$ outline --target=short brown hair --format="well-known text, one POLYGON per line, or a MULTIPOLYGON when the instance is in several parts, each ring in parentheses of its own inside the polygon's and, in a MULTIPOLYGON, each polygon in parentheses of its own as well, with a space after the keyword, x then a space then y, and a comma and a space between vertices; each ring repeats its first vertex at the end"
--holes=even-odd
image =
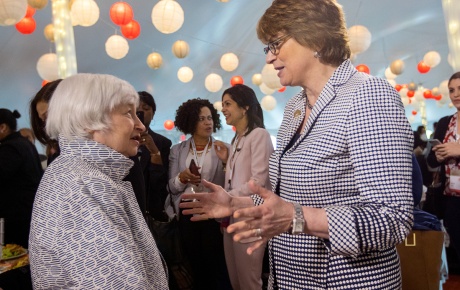
POLYGON ((302 45, 320 53, 320 61, 326 64, 339 65, 346 59, 350 58, 350 49, 348 43, 348 34, 343 11, 340 5, 334 0, 275 0, 272 4, 265 12, 259 21, 257 28, 258 37, 263 43, 267 43, 278 37, 280 32, 289 35, 302 45))

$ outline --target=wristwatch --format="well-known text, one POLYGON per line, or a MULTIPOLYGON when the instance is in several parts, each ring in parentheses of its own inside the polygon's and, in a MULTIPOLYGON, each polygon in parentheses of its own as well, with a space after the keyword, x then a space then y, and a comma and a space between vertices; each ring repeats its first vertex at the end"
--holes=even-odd
POLYGON ((303 215, 302 207, 301 205, 297 203, 293 203, 295 211, 295 215, 292 221, 291 228, 291 234, 294 235, 298 235, 304 232, 304 230, 306 222, 303 215))

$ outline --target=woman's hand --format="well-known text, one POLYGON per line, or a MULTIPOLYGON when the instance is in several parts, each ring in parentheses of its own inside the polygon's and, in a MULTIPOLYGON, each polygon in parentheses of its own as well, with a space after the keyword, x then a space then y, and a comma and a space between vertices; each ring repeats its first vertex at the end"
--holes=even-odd
POLYGON ((272 192, 258 185, 254 181, 250 181, 248 185, 251 192, 258 195, 264 199, 264 203, 259 206, 236 210, 233 216, 236 218, 243 218, 244 220, 232 224, 227 228, 227 232, 231 233, 235 233, 233 239, 237 242, 247 238, 252 238, 260 236, 261 240, 255 241, 248 249, 247 253, 250 254, 261 246, 265 244, 266 241, 275 236, 288 231, 293 220, 294 210, 293 204, 285 201, 272 192))
POLYGON ((190 183, 197 186, 201 183, 201 176, 192 174, 189 168, 187 168, 179 174, 179 178, 181 182, 190 183))
POLYGON ((215 141, 214 144, 214 146, 216 154, 220 160, 224 163, 227 163, 229 152, 228 154, 228 149, 226 145, 223 142, 219 141, 215 141))
POLYGON ((197 221, 206 220, 210 218, 221 218, 233 215, 232 200, 234 197, 230 196, 222 187, 202 179, 202 184, 207 188, 211 190, 210 192, 198 193, 185 193, 180 197, 184 200, 195 200, 191 202, 180 202, 180 208, 184 209, 183 212, 184 215, 195 215, 190 219, 193 221, 197 221))
POLYGON ((448 143, 444 143, 439 145, 434 146, 432 150, 435 151, 435 155, 437 159, 438 162, 442 162, 446 160, 446 159, 458 157, 460 156, 460 144, 456 142, 452 142, 448 143))

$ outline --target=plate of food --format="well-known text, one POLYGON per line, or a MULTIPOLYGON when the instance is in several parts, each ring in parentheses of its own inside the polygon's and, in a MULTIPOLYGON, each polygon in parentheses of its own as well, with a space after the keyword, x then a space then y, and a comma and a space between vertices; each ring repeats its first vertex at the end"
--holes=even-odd
POLYGON ((0 257, 0 261, 5 261, 15 259, 24 256, 28 253, 28 250, 19 245, 15 244, 7 244, 3 247, 2 252, 2 256, 0 257))

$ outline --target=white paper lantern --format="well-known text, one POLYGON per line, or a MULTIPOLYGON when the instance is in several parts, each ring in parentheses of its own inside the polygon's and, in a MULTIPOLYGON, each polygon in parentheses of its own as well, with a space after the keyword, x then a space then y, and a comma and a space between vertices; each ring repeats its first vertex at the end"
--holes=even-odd
POLYGON ((403 61, 401 60, 396 60, 391 63, 390 68, 391 72, 396 75, 400 75, 404 70, 405 65, 403 61))
POLYGON ((439 53, 435 51, 431 51, 425 54, 423 59, 424 63, 431 67, 431 68, 435 67, 440 63, 441 59, 441 57, 439 53))
POLYGON ((274 68, 273 64, 265 64, 263 68, 261 73, 262 77, 262 82, 268 87, 274 90, 276 90, 282 87, 282 85, 278 76, 277 75, 278 71, 274 68))
POLYGON ((416 101, 420 101, 419 102, 424 100, 423 91, 423 89, 421 89, 417 90, 414 94, 414 95, 413 99, 418 100, 416 101))
POLYGON ((205 80, 205 86, 207 90, 211 92, 215 92, 219 91, 222 87, 223 85, 223 81, 221 76, 217 74, 213 73, 212 73, 208 75, 205 80))
POLYGON ((410 124, 414 123, 415 119, 415 116, 414 115, 410 115, 408 119, 408 120, 410 124))
POLYGON ((442 95, 447 95, 448 97, 449 93, 448 84, 448 80, 443 80, 445 81, 442 81, 438 87, 439 87, 439 91, 440 91, 442 95))
POLYGON ((350 61, 353 63, 356 61, 357 55, 358 54, 352 53, 350 55, 350 61))
POLYGON ((364 26, 360 25, 357 25, 353 26, 348 29, 349 39, 349 43, 350 49, 353 54, 358 54, 363 52, 367 50, 370 46, 372 38, 372 36, 368 29, 364 26))
POLYGON ((113 58, 116 59, 120 59, 126 56, 129 50, 129 46, 128 41, 121 36, 117 35, 113 35, 108 38, 108 39, 105 44, 105 48, 108 55, 113 58))
POLYGON ((264 97, 263 97, 261 101, 261 105, 262 109, 266 111, 270 111, 274 109, 275 108, 277 103, 275 98, 273 96, 269 95, 268 95, 264 97))
POLYGON ((401 97, 401 100, 402 102, 405 107, 408 105, 409 105, 410 101, 408 97, 406 95, 405 97, 401 97))
POLYGON ((51 42, 54 42, 54 26, 51 22, 50 24, 46 25, 44 29, 44 35, 47 40, 51 42))
POLYGON ((393 79, 387 79, 387 80, 390 84, 391 86, 395 87, 396 85, 396 81, 393 79))
POLYGON ((180 29, 183 24, 184 20, 184 13, 182 8, 176 1, 172 0, 161 0, 153 7, 151 15, 152 22, 156 29, 165 34, 173 33, 180 29))
POLYGON ((260 74, 254 74, 252 77, 252 83, 257 86, 261 85, 262 83, 262 75, 260 74))
POLYGON ((146 61, 148 66, 152 69, 157 69, 161 67, 162 65, 162 55, 156 52, 152 52, 154 53, 149 54, 146 61))
POLYGON ((220 64, 223 70, 230 72, 235 70, 238 66, 239 62, 238 57, 233 53, 227 53, 223 55, 222 56, 220 60, 220 64))
POLYGON ((259 86, 259 88, 263 94, 270 95, 272 94, 277 90, 269 88, 266 84, 262 82, 259 86))
POLYGON ((177 76, 180 81, 184 83, 190 82, 193 78, 193 71, 191 68, 184 66, 179 69, 177 73, 177 76))
POLYGON ((390 67, 386 68, 385 72, 385 76, 387 79, 394 80, 397 76, 397 75, 392 73, 390 67))
POLYGON ((178 40, 173 44, 172 49, 173 54, 178 58, 185 58, 189 53, 189 46, 187 42, 182 40, 178 40))
POLYGON ((400 98, 407 97, 407 95, 408 89, 404 87, 405 88, 401 88, 399 92, 399 95, 402 97, 400 98))
POLYGON ((222 103, 221 101, 218 101, 214 102, 213 106, 217 111, 221 112, 222 110, 222 103))
POLYGON ((27 8, 27 0, 0 0, 0 26, 7 26, 14 25, 20 21, 26 14, 27 8))
POLYGON ((28 4, 33 8, 37 9, 38 10, 42 9, 47 5, 48 1, 49 0, 27 0, 28 4))
POLYGON ((40 77, 44 80, 49 81, 53 81, 59 78, 58 69, 58 62, 57 55, 54 53, 49 53, 42 55, 39 59, 36 66, 37 71, 40 77))
POLYGON ((433 96, 437 96, 441 94, 441 93, 438 87, 433 87, 431 91, 433 96))
MULTIPOLYGON (((98 21, 100 12, 99 8, 97 4, 94 0, 77 0, 72 4, 71 11, 71 17, 74 18, 77 23, 82 26, 87 27, 94 25, 98 21)), ((72 23, 73 25, 73 20, 72 23)))

